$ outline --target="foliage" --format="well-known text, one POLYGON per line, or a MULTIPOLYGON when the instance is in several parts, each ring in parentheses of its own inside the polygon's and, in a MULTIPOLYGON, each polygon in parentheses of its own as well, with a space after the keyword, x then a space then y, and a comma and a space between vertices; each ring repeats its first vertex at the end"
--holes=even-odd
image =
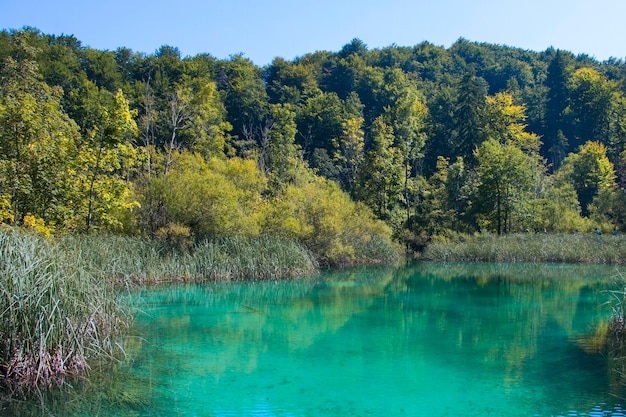
POLYGON ((499 235, 513 230, 520 231, 527 225, 525 221, 526 216, 524 202, 530 200, 529 195, 531 190, 533 170, 532 160, 520 149, 512 145, 503 145, 495 140, 487 140, 480 145, 475 152, 478 169, 479 186, 476 191, 478 197, 476 206, 478 221, 481 230, 495 231, 499 235))
MULTIPOLYGON (((122 48, 114 52, 90 49, 71 36, 46 35, 33 28, 4 31, 0 37, 1 78, 0 115, 0 218, 3 223, 24 224, 50 232, 106 230, 166 237, 182 247, 203 236, 276 234, 309 241, 321 258, 323 248, 342 254, 328 259, 353 259, 347 244, 325 245, 310 235, 316 226, 304 215, 315 202, 305 194, 323 178, 336 182, 357 204, 359 217, 373 214, 391 227, 393 236, 408 248, 420 248, 433 237, 485 230, 503 234, 527 229, 557 231, 587 230, 593 223, 626 229, 622 194, 625 185, 626 101, 623 88, 626 73, 620 60, 602 62, 550 48, 542 53, 460 39, 447 49, 426 42, 410 47, 393 46, 371 50, 357 38, 336 52, 320 51, 289 61, 279 58, 261 69, 239 54, 222 61, 206 54, 183 58, 176 47, 164 45, 148 56, 122 48)), ((327 191, 330 197, 343 201, 344 194, 327 191)))
POLYGON ((141 207, 139 211, 141 218, 140 222, 153 234, 173 223, 187 227, 195 236, 222 236, 236 234, 246 236, 256 236, 259 232, 259 227, 257 205, 260 200, 265 180, 253 161, 236 158, 225 159, 216 157, 206 160, 199 154, 185 151, 173 153, 172 166, 168 173, 150 177, 137 191, 141 207))
POLYGON ((302 211, 294 214, 302 219, 305 226, 299 239, 317 255, 322 264, 333 265, 343 265, 364 262, 393 260, 397 258, 397 254, 391 242, 391 230, 381 221, 376 219, 373 215, 363 204, 355 203, 333 182, 319 177, 314 177, 309 183, 304 185, 301 203, 302 211), (375 248, 381 249, 376 252, 375 248))
POLYGON ((613 187, 616 176, 613 164, 611 163, 606 154, 607 150, 606 146, 599 142, 594 142, 590 141, 581 146, 577 153, 570 154, 564 161, 560 169, 559 174, 565 177, 574 187, 577 193, 579 201, 581 205, 583 215, 588 215, 590 210, 587 208, 599 191, 605 188, 613 187))
POLYGON ((0 193, 2 204, 1 216, 3 221, 21 224, 27 215, 36 216, 51 227, 65 227, 73 215, 71 206, 68 202, 76 199, 81 191, 73 179, 77 169, 75 162, 78 150, 78 127, 63 111, 61 104, 61 91, 57 88, 52 88, 43 82, 37 72, 37 65, 32 59, 33 52, 18 38, 18 43, 26 57, 19 62, 7 57, 1 70, 0 90, 0 193))

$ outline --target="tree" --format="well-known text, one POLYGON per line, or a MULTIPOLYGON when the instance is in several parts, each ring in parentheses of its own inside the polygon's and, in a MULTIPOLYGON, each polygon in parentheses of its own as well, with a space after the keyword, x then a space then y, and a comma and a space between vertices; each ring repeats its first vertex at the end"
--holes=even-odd
POLYGON ((453 139, 453 157, 459 156, 463 157, 467 164, 472 166, 474 162, 474 149, 486 139, 484 129, 484 122, 483 115, 486 101, 487 86, 484 80, 476 75, 475 67, 470 66, 458 86, 458 96, 454 114, 455 137, 453 139))
POLYGON ((52 227, 65 227, 71 212, 68 202, 78 197, 72 173, 77 169, 73 164, 77 151, 78 127, 65 113, 61 105, 61 89, 49 87, 37 72, 37 66, 33 59, 35 51, 29 47, 20 35, 14 37, 15 47, 23 58, 16 61, 10 57, 5 59, 0 74, 0 220, 18 224, 22 223, 26 215, 34 215, 52 227))
POLYGON ((514 229, 522 230, 528 221, 526 202, 530 199, 535 169, 534 160, 517 147, 511 144, 505 145, 494 139, 489 139, 481 144, 475 151, 478 175, 480 182, 476 192, 476 206, 478 221, 481 228, 495 231, 499 235, 508 233, 514 229))
POLYGON ((339 97, 336 93, 322 93, 308 99, 302 108, 297 111, 296 120, 298 133, 296 139, 298 144, 302 147, 306 159, 311 159, 311 166, 318 168, 316 160, 312 158, 315 149, 325 149, 327 156, 332 152, 334 146, 332 140, 340 137, 343 133, 343 123, 347 118, 343 101, 339 97))
POLYGON ((228 120, 232 126, 232 133, 239 140, 235 143, 240 155, 244 155, 250 147, 259 146, 258 132, 265 120, 269 110, 266 91, 262 76, 262 71, 249 60, 235 54, 229 61, 223 63, 220 69, 217 82, 217 87, 221 94, 228 116, 228 120))
POLYGON ((426 121, 428 114, 428 109, 420 98, 416 90, 412 88, 405 88, 400 91, 398 97, 394 100, 395 105, 388 108, 387 115, 392 120, 395 137, 395 143, 401 155, 404 167, 403 184, 403 192, 404 206, 406 214, 406 224, 409 225, 411 220, 412 200, 413 189, 412 184, 417 174, 417 162, 423 158, 422 150, 427 140, 425 131, 426 121))
POLYGON ((504 144, 509 144, 514 145, 529 154, 537 154, 540 148, 541 143, 538 135, 526 131, 527 126, 523 123, 526 119, 526 106, 522 105, 515 105, 513 102, 513 96, 508 93, 502 92, 492 96, 486 97, 485 118, 485 133, 487 137, 495 139, 504 144))
POLYGON ((374 122, 371 130, 372 142, 371 148, 367 153, 361 178, 361 188, 359 192, 360 199, 370 206, 375 214, 383 220, 389 220, 391 211, 396 203, 400 201, 402 194, 402 184, 404 176, 404 167, 402 155, 394 145, 395 136, 392 127, 386 124, 383 117, 379 116, 374 122))
POLYGON ((225 121, 225 110, 218 93, 214 82, 201 78, 191 79, 184 75, 180 82, 176 83, 169 100, 170 108, 169 116, 170 126, 170 136, 166 146, 167 151, 166 166, 166 172, 171 162, 173 150, 179 150, 181 146, 200 152, 208 157, 223 155, 227 142, 226 136, 231 127, 229 123, 225 121))
POLYGON ((265 185, 265 179, 252 160, 246 160, 236 157, 228 159, 213 157, 206 159, 199 154, 185 150, 174 152, 171 170, 166 174, 151 177, 139 190, 141 206, 141 223, 147 227, 149 232, 156 235, 163 234, 178 227, 186 228, 195 237, 235 235, 256 236, 259 232, 259 204, 261 200, 261 193, 265 185))
POLYGON ((273 234, 286 235, 297 239, 305 244, 317 257, 323 265, 337 266, 355 263, 365 260, 393 260, 397 255, 392 245, 390 228, 374 216, 369 208, 361 203, 356 203, 333 181, 314 175, 310 171, 304 173, 299 184, 289 185, 284 193, 266 203, 267 207, 262 211, 264 219, 264 230, 269 231, 273 234))
POLYGON ((312 65, 288 62, 282 58, 275 58, 269 66, 264 69, 264 79, 267 86, 268 98, 271 103, 276 104, 280 103, 285 104, 289 103, 294 106, 302 105, 309 98, 317 95, 321 92, 317 83, 312 65))
POLYGON ((340 183, 344 191, 351 195, 354 195, 357 176, 364 158, 364 133, 362 127, 363 121, 363 117, 354 117, 343 122, 343 135, 334 141, 335 151, 333 157, 338 172, 340 183))
MULTIPOLYGON (((86 147, 83 147, 83 156, 88 166, 88 206, 86 216, 86 232, 89 233, 93 226, 95 206, 98 203, 114 202, 121 203, 119 200, 127 194, 127 187, 119 183, 111 174, 117 169, 121 168, 121 159, 125 157, 131 160, 137 159, 133 147, 128 143, 128 139, 137 133, 137 127, 122 91, 118 90, 114 96, 108 99, 104 98, 98 106, 95 123, 86 133, 86 147), (103 173, 109 174, 110 181, 98 181, 103 173)), ((106 220, 106 212, 100 211, 102 220, 106 220)))
POLYGON ((586 221, 581 215, 581 209, 576 192, 571 183, 560 180, 557 175, 552 175, 546 178, 546 186, 536 204, 537 209, 534 212, 534 221, 531 223, 534 230, 542 230, 555 231, 563 233, 567 232, 584 231, 589 228, 586 221))
POLYGON ((276 104, 270 106, 270 113, 266 125, 266 131, 262 135, 262 140, 259 152, 259 166, 262 172, 266 173, 269 177, 270 181, 270 187, 276 191, 284 187, 285 184, 293 183, 296 179, 298 174, 298 168, 303 165, 302 154, 300 147, 295 143, 296 127, 295 118, 295 114, 289 105, 276 104))
POLYGON ((570 111, 573 122, 573 136, 577 145, 590 140, 596 141, 604 144, 608 147, 612 147, 612 155, 615 159, 624 147, 624 116, 626 115, 624 105, 624 97, 620 90, 618 82, 609 80, 593 68, 581 68, 573 73, 571 78, 570 95, 570 111))
POLYGON ((563 163, 558 173, 561 179, 572 183, 577 194, 583 216, 589 216, 589 205, 601 189, 614 187, 616 175, 613 164, 609 160, 607 156, 607 148, 604 144, 594 141, 590 141, 579 147, 578 152, 569 154, 563 163))
POLYGON ((415 235, 422 235, 420 244, 424 245, 428 238, 436 235, 444 236, 451 231, 455 231, 459 214, 459 204, 462 179, 464 173, 462 158, 451 165, 446 157, 440 156, 437 162, 437 170, 428 180, 421 191, 420 198, 416 205, 417 213, 410 225, 415 235))
POLYGON ((571 54, 558 50, 550 62, 547 71, 546 84, 548 88, 547 94, 544 124, 545 130, 543 155, 550 155, 549 159, 554 169, 558 169, 562 161, 565 157, 569 148, 569 144, 567 138, 570 133, 569 125, 566 118, 566 110, 569 104, 569 80, 571 75, 572 59, 571 54))

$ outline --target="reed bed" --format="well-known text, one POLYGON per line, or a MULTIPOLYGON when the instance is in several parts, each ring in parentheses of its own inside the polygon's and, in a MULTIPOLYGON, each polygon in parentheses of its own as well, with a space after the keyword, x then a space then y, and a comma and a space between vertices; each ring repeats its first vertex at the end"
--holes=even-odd
POLYGON ((179 256, 176 263, 181 269, 177 275, 186 279, 196 280, 211 279, 216 280, 275 279, 279 278, 301 276, 313 273, 317 269, 317 265, 312 254, 303 246, 294 241, 272 237, 247 238, 237 237, 231 237, 212 240, 205 240, 197 244, 190 250, 179 256))
POLYGON ((306 275, 315 272, 317 265, 312 254, 303 246, 294 241, 271 237, 250 238, 236 237, 205 239, 188 248, 182 250, 159 241, 140 238, 111 235, 103 236, 67 236, 57 243, 68 251, 77 253, 87 268, 100 274, 102 278, 128 284, 140 284, 179 281, 228 280, 246 280, 273 279, 306 275))
POLYGON ((0 239, 0 383, 10 383, 25 386, 48 385, 67 374, 79 374, 88 369, 90 363, 98 358, 115 356, 120 348, 113 337, 129 323, 129 311, 119 302, 112 282, 103 280, 83 265, 75 252, 67 251, 45 239, 38 236, 10 231, 1 231, 0 239))
POLYGON ((502 236, 486 234, 471 236, 461 237, 454 241, 434 242, 428 245, 422 256, 425 260, 475 262, 545 262, 568 263, 610 264, 621 265, 626 264, 626 237, 622 236, 585 234, 537 234, 527 233, 502 236))

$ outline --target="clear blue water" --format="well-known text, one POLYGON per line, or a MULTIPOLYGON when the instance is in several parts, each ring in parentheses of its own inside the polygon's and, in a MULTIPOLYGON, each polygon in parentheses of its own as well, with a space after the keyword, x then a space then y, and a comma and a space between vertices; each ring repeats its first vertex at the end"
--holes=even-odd
POLYGON ((127 416, 597 416, 623 415, 621 404, 626 395, 620 362, 611 355, 605 326, 611 311, 608 290, 617 288, 615 268, 548 265, 428 264, 397 268, 383 267, 357 269, 291 281, 248 283, 214 283, 198 285, 176 285, 146 289, 136 294, 142 313, 138 314, 132 336, 126 342, 127 362, 85 386, 79 399, 46 396, 46 409, 60 416, 70 402, 74 415, 127 416))

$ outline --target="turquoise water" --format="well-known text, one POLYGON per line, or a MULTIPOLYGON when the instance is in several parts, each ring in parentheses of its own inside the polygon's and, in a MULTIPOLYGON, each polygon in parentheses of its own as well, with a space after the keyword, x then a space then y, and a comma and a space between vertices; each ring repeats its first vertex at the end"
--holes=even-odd
MULTIPOLYGON (((525 416, 623 415, 620 405, 626 396, 619 362, 610 356, 605 324, 611 311, 606 290, 616 288, 615 268, 603 267, 508 265, 420 264, 400 268, 380 267, 328 273, 296 281, 183 285, 151 288, 136 294, 142 312, 137 317, 132 337, 126 342, 127 362, 85 386, 79 399, 73 399, 75 415, 163 416, 525 416)), ((53 413, 70 403, 64 396, 45 400, 47 409, 53 413)))

